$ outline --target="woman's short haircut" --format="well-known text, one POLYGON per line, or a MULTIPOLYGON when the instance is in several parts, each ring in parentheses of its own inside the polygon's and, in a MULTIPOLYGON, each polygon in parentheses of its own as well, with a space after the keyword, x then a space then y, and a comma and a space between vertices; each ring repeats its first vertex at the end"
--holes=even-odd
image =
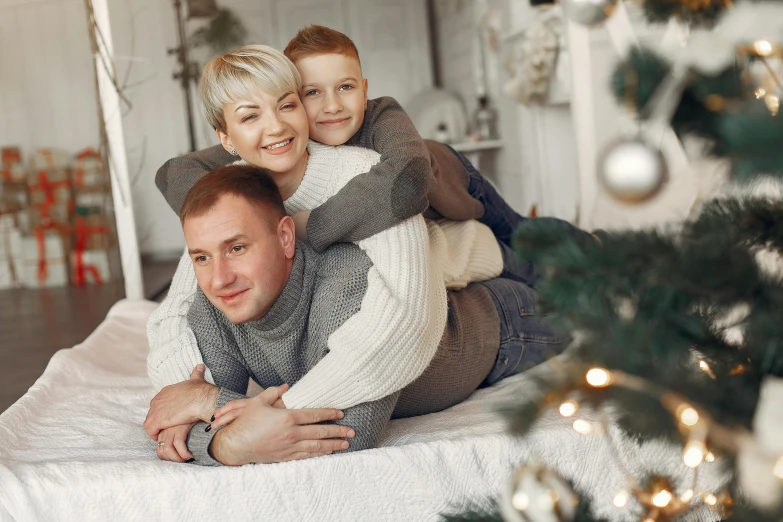
POLYGON ((276 227, 279 220, 286 216, 286 212, 280 192, 269 172, 264 169, 248 165, 229 165, 212 171, 200 179, 187 193, 180 212, 180 219, 183 225, 187 217, 197 217, 206 213, 214 207, 223 195, 232 195, 243 198, 250 203, 263 206, 265 215, 269 218, 269 222, 276 227))
POLYGON ((226 123, 223 112, 225 106, 238 100, 250 98, 260 90, 275 96, 290 92, 299 95, 302 85, 300 74, 292 62, 280 51, 265 45, 246 45, 230 52, 216 57, 209 61, 202 72, 199 88, 199 95, 207 120, 213 128, 226 132, 226 123))

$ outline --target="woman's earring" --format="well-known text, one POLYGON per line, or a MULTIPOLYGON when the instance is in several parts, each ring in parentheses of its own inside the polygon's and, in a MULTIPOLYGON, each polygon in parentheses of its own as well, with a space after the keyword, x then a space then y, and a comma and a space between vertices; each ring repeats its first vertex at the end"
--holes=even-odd
POLYGON ((237 149, 232 149, 230 152, 231 155, 236 156, 238 154, 236 150, 237 149))

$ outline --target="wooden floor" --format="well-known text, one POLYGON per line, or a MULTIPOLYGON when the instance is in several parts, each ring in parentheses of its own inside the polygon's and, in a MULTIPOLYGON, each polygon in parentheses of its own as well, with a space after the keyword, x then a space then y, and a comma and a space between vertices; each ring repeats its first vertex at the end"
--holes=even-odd
MULTIPOLYGON (((0 412, 5 410, 27 391, 44 370, 50 358, 57 350, 75 345, 83 341, 102 321, 113 304, 124 297, 123 284, 115 282, 100 286, 68 287, 35 290, 25 289, 0 291, 0 412)), ((153 296, 170 280, 176 268, 176 260, 143 264, 146 296, 153 296)))

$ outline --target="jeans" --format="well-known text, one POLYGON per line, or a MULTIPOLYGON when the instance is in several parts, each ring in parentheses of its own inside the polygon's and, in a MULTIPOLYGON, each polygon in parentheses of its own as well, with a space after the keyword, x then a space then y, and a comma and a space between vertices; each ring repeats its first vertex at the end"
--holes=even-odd
POLYGON ((533 289, 521 282, 498 278, 479 283, 487 289, 497 309, 500 322, 500 345, 495 365, 481 386, 489 386, 505 378, 533 367, 562 352, 566 344, 560 339, 544 317, 538 313, 536 304, 537 292, 533 289))
POLYGON ((519 224, 526 219, 520 215, 510 207, 495 189, 462 154, 449 147, 452 152, 459 158, 469 175, 469 182, 468 193, 475 199, 481 202, 484 209, 484 214, 478 221, 488 226, 496 237, 500 246, 504 264, 504 269, 500 277, 512 279, 534 286, 539 277, 530 261, 521 259, 514 253, 511 247, 511 240, 514 232, 519 224))

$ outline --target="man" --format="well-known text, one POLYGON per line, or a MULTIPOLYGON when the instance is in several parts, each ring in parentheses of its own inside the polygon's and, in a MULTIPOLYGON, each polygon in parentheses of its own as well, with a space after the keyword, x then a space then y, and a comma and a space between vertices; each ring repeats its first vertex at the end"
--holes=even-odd
POLYGON ((492 383, 560 350, 558 343, 531 346, 547 327, 531 313, 535 294, 523 284, 499 279, 449 294, 449 321, 435 357, 421 377, 399 392, 339 412, 331 409, 288 411, 274 408, 286 384, 298 382, 328 351, 327 340, 330 334, 359 310, 366 290, 370 259, 354 244, 338 244, 319 254, 305 244, 296 242, 293 220, 287 216, 277 187, 265 172, 253 167, 232 166, 219 169, 202 178, 189 192, 180 215, 200 291, 187 317, 207 366, 211 369, 216 385, 208 384, 197 371, 191 380, 165 388, 154 400, 144 427, 159 443, 158 456, 170 460, 190 460, 207 465, 281 461, 376 446, 388 418, 417 415, 438 411, 462 401, 484 382, 492 383), (255 399, 245 398, 249 377, 267 389, 255 399), (510 292, 514 311, 499 303, 510 292), (323 421, 337 421, 337 425, 317 425, 323 421))

